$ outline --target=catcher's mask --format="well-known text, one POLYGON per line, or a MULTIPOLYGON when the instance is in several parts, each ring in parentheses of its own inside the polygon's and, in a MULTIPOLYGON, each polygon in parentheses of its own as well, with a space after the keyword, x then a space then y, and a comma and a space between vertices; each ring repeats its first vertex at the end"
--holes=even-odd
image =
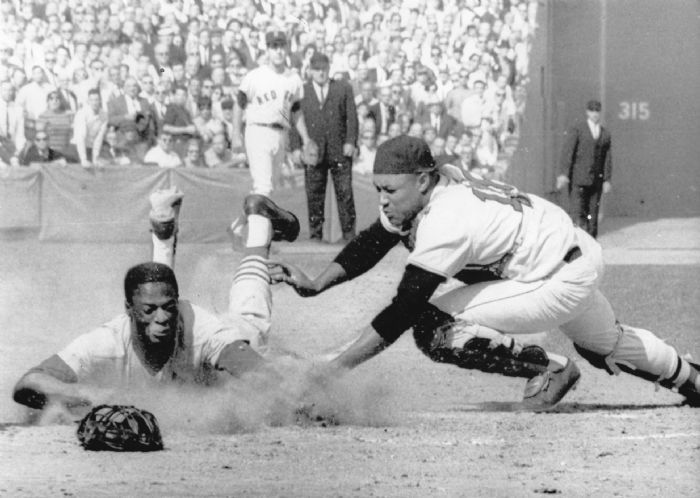
POLYGON ((77 436, 84 449, 96 451, 156 451, 164 449, 159 427, 155 416, 148 411, 139 409, 132 406, 114 405, 99 405, 91 410, 80 422, 77 432, 77 436))

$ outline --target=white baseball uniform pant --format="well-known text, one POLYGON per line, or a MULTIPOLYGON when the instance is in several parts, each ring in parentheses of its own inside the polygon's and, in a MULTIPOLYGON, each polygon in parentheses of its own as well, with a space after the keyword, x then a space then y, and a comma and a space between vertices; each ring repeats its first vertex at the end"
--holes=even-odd
POLYGON ((434 299, 432 303, 455 318, 470 323, 488 327, 506 334, 526 334, 549 331, 557 327, 577 345, 606 358, 606 364, 622 364, 665 379, 672 376, 678 364, 677 352, 654 334, 646 330, 618 324, 610 304, 598 288, 603 274, 604 266, 601 247, 593 238, 581 229, 577 229, 577 243, 583 255, 569 263, 564 262, 546 279, 527 283, 510 280, 501 280, 460 287, 434 299))
POLYGON ((252 193, 269 196, 276 185, 280 185, 282 166, 285 159, 287 140, 287 130, 253 123, 246 125, 244 140, 251 175, 253 183, 252 193))
MULTIPOLYGON (((248 255, 243 257, 234 275, 233 280, 229 293, 228 307, 225 313, 218 316, 226 327, 230 327, 238 332, 238 339, 248 341, 253 348, 259 351, 267 344, 271 325, 272 303, 272 298, 269 273, 263 257, 255 255, 248 255)), ((162 241, 152 234, 153 250, 153 261, 165 264, 173 268, 175 237, 162 241)))

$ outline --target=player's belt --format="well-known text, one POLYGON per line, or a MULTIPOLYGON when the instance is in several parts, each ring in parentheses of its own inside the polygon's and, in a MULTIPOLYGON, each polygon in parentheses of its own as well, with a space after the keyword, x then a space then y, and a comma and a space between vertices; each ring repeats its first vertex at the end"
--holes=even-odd
POLYGON ((582 252, 580 248, 577 246, 575 246, 569 250, 566 254, 563 259, 566 263, 570 263, 575 260, 582 256, 582 252))
POLYGON ((253 125, 267 127, 278 130, 283 130, 285 129, 283 125, 278 123, 250 123, 253 124, 253 125))

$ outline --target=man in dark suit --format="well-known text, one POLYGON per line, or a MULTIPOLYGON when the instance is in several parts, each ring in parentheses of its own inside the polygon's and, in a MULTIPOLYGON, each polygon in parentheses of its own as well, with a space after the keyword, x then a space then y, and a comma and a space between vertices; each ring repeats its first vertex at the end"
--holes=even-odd
POLYGON ((146 99, 139 96, 140 92, 139 86, 135 78, 129 76, 124 83, 124 93, 111 99, 108 103, 108 118, 110 122, 117 123, 127 120, 135 121, 137 114, 145 116, 148 121, 149 127, 153 135, 155 135, 157 126, 156 121, 152 107, 146 99))
MULTIPOLYGON (((317 165, 305 165, 305 178, 311 239, 321 240, 324 217, 325 198, 328 173, 331 173, 337 200, 341 227, 344 241, 348 241, 355 235, 356 217, 352 186, 352 159, 358 136, 358 123, 354 97, 350 85, 344 81, 329 79, 329 58, 325 55, 317 53, 312 56, 310 63, 311 80, 305 84, 301 107, 310 138, 315 141, 319 148, 319 159, 317 165)), ((300 157, 301 141, 299 135, 292 128, 291 145, 296 157, 300 157)))
POLYGON ((610 180, 612 171, 611 138, 609 131, 600 124, 601 102, 592 100, 587 103, 586 110, 587 120, 575 125, 566 133, 561 164, 560 174, 557 180, 557 190, 562 190, 565 186, 569 185, 571 214, 576 224, 585 230, 593 237, 597 237, 599 208, 601 195, 611 190, 610 180))
POLYGON ((448 114, 442 101, 437 96, 433 96, 426 104, 423 109, 423 112, 419 114, 416 121, 422 125, 424 129, 428 127, 434 128, 438 137, 445 139, 450 134, 459 136, 463 131, 460 123, 452 116, 448 114))
POLYGON ((392 95, 390 86, 386 85, 380 88, 379 93, 379 102, 369 107, 369 117, 375 121, 376 125, 376 135, 386 135, 389 127, 396 119, 396 108, 391 102, 392 95))

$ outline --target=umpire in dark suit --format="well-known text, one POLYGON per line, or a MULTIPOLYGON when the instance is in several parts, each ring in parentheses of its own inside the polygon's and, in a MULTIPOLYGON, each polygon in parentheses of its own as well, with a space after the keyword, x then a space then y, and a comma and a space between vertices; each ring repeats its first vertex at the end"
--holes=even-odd
MULTIPOLYGON (((344 240, 348 241, 355 235, 356 217, 352 186, 352 159, 358 135, 358 121, 352 88, 347 82, 338 80, 329 80, 329 59, 325 54, 315 53, 310 60, 311 80, 304 85, 304 94, 301 105, 309 135, 319 147, 319 159, 316 165, 305 165, 305 182, 307 197, 311 240, 321 240, 323 235, 324 210, 328 173, 331 173, 338 206, 340 222, 344 240)), ((301 141, 299 136, 293 128, 290 137, 291 148, 298 163, 300 158, 301 141)))
POLYGON ((600 124, 601 103, 595 99, 587 103, 586 110, 587 120, 577 124, 566 132, 560 171, 557 181, 557 190, 561 190, 568 185, 570 194, 570 213, 575 223, 594 237, 597 237, 599 208, 602 194, 610 191, 611 187, 610 181, 612 170, 611 137, 609 131, 600 124))

